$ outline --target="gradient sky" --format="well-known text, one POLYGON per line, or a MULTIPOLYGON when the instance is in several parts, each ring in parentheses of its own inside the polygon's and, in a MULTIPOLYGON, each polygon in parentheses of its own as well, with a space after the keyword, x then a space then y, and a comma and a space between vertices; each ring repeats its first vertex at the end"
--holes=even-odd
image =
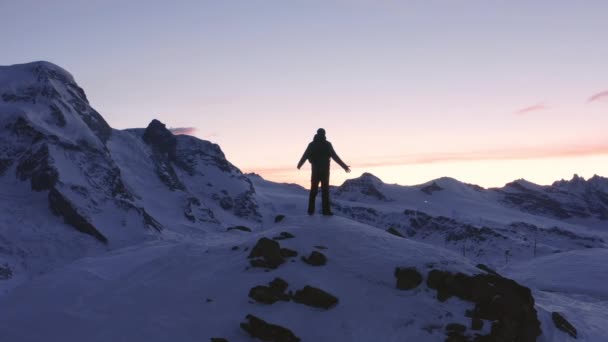
POLYGON ((317 128, 324 127, 338 154, 354 169, 348 176, 334 163, 331 182, 335 184, 370 171, 389 183, 416 184, 445 175, 490 188, 521 177, 544 185, 576 173, 583 176, 608 175, 608 86, 607 1, 403 1, 365 0, 121 1, 105 0, 0 1, 0 66, 45 59, 68 69, 85 90, 91 103, 114 128, 144 127, 155 117, 167 124, 219 144, 231 162, 247 172, 256 172, 271 180, 307 184, 310 175, 308 166, 299 171, 294 167, 317 128))

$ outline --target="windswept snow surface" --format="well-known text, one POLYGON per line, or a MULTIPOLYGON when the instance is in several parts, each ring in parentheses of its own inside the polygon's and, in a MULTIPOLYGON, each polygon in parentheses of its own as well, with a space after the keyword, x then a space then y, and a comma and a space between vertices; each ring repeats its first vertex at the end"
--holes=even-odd
POLYGON ((248 313, 290 329, 304 341, 438 341, 444 338, 443 325, 454 322, 468 323, 464 311, 473 305, 454 298, 442 304, 435 297, 435 292, 422 285, 411 291, 395 290, 394 268, 398 266, 412 266, 425 273, 432 267, 471 274, 480 272, 464 259, 448 251, 428 245, 399 238, 365 225, 341 218, 289 216, 286 220, 262 232, 255 234, 240 232, 209 241, 194 237, 191 243, 168 241, 150 242, 110 252, 100 256, 85 258, 33 280, 0 299, 0 323, 3 339, 10 341, 38 341, 46 339, 69 341, 203 341, 215 336, 224 337, 232 341, 249 341, 249 336, 238 327, 248 313), (246 247, 251 247, 260 236, 274 236, 283 231, 291 232, 296 238, 281 241, 281 246, 296 250, 306 256, 318 246, 323 246, 329 263, 322 267, 314 267, 304 263, 297 258, 269 272, 248 266, 246 247), (338 297, 339 304, 327 312, 292 302, 280 302, 270 305, 255 303, 248 297, 249 288, 258 285, 265 285, 277 276, 289 282, 289 290, 294 291, 308 285, 318 287, 338 297))

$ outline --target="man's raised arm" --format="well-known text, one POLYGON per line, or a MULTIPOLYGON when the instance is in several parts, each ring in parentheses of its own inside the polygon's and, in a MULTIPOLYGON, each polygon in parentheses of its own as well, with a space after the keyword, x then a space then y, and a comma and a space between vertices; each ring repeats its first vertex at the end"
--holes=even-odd
POLYGON ((310 151, 310 144, 309 144, 302 157, 298 163, 297 168, 300 169, 305 162, 309 157, 310 151))
POLYGON ((348 173, 351 171, 348 165, 342 161, 335 151, 332 145, 330 143, 330 152, 331 158, 335 161, 348 173))

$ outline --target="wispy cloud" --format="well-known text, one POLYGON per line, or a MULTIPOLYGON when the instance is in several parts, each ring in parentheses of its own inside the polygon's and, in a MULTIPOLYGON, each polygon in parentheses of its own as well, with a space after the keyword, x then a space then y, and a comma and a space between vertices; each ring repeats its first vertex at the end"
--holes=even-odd
POLYGON ((197 129, 196 127, 178 127, 174 128, 169 128, 169 132, 170 130, 173 134, 180 135, 178 134, 187 135, 192 135, 196 133, 197 129))
POLYGON ((533 112, 545 110, 550 108, 543 104, 537 104, 535 105, 530 106, 523 108, 522 108, 516 111, 515 112, 516 115, 524 115, 533 112))
POLYGON ((608 90, 594 94, 588 99, 588 103, 602 100, 607 99, 608 99, 608 90))

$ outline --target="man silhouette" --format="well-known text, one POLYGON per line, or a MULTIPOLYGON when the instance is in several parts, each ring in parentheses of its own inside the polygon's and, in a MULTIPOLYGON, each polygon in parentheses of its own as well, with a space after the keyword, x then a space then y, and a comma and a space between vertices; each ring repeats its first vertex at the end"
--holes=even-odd
POLYGON ((348 173, 352 170, 343 162, 336 153, 331 143, 326 140, 325 131, 323 128, 319 128, 312 142, 308 146, 297 166, 299 170, 307 159, 310 161, 312 169, 311 180, 311 185, 308 208, 308 214, 313 216, 315 209, 315 202, 318 191, 319 182, 321 182, 322 192, 322 215, 333 215, 330 208, 329 193, 330 158, 336 162, 348 173))

